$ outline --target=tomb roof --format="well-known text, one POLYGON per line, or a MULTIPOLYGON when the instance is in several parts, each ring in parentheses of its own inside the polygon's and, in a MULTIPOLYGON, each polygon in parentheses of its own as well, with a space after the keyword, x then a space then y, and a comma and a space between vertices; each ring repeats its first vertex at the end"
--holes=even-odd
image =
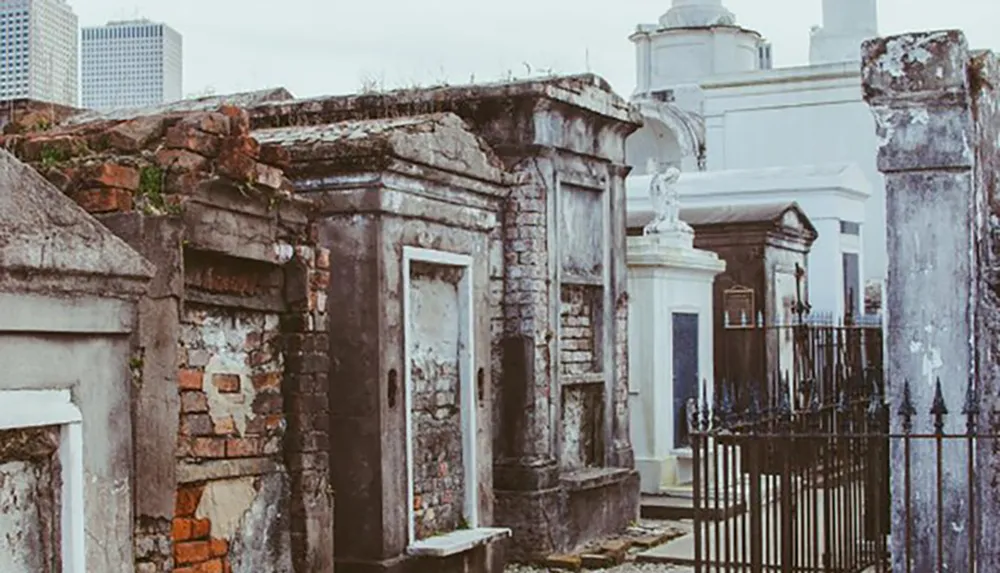
POLYGON ((680 210, 680 218, 694 227, 716 225, 751 224, 778 224, 778 226, 794 226, 803 228, 810 234, 816 235, 816 229, 796 202, 781 202, 775 203, 689 208, 680 210))
POLYGON ((145 259, 29 166, 21 162, 5 150, 0 150, 0 263, 0 282, 14 290, 34 290, 47 289, 65 291, 85 290, 136 291, 153 275, 153 267, 145 259), (113 281, 113 286, 106 284, 102 288, 94 283, 95 279, 103 283, 113 281))
POLYGON ((642 121, 637 111, 624 99, 616 94, 605 80, 593 74, 581 74, 488 83, 395 90, 391 91, 290 100, 277 100, 266 101, 250 106, 251 120, 256 127, 270 127, 293 124, 304 119, 310 123, 327 123, 362 117, 379 117, 422 114, 453 111, 464 117, 463 111, 472 112, 475 103, 500 100, 545 99, 556 101, 619 121, 639 125, 642 121))
MULTIPOLYGON (((494 152, 484 140, 471 131, 460 117, 452 113, 433 114, 377 119, 355 120, 308 126, 293 126, 254 130, 250 134, 262 144, 280 145, 290 151, 293 173, 298 167, 309 170, 317 162, 334 159, 339 166, 361 165, 374 170, 385 168, 392 157, 500 183, 509 181, 511 178, 494 152)), ((315 165, 322 170, 325 165, 315 165)))

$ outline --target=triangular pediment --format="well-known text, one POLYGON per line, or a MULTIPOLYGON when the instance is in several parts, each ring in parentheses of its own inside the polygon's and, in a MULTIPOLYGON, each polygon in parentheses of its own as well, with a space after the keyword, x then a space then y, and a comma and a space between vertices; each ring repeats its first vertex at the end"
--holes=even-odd
POLYGON ((50 279, 54 276, 120 279, 148 280, 153 275, 153 267, 142 256, 29 166, 21 162, 5 150, 0 150, 0 254, 0 270, 5 274, 42 275, 50 279))

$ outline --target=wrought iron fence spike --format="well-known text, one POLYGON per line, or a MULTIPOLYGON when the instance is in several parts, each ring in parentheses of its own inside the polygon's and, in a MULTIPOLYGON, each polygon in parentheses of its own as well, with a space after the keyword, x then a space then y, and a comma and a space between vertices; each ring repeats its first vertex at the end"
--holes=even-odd
POLYGON ((930 412, 934 419, 934 423, 935 433, 939 435, 943 433, 944 423, 944 419, 948 412, 943 395, 940 378, 936 378, 935 393, 930 412))
POLYGON ((902 423, 903 429, 906 433, 910 433, 912 430, 912 419, 916 412, 912 402, 911 395, 910 381, 905 378, 902 393, 902 398, 900 402, 899 415, 903 418, 902 423))
POLYGON ((779 378, 779 386, 778 390, 779 398, 778 410, 780 415, 787 416, 791 414, 790 396, 786 378, 779 378))
POLYGON ((936 379, 935 392, 930 413, 935 416, 943 417, 949 413, 943 395, 940 378, 936 379))
POLYGON ((977 416, 980 412, 977 393, 975 385, 971 377, 967 385, 964 406, 963 404, 962 414, 968 416, 977 416))

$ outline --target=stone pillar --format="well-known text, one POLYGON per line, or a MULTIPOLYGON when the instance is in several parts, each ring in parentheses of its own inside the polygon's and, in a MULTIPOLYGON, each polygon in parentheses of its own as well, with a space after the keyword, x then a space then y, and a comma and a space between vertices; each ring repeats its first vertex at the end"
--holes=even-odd
POLYGON ((715 276, 725 270, 725 263, 714 253, 692 248, 692 234, 679 232, 671 235, 652 235, 629 238, 628 251, 630 302, 629 325, 629 358, 630 402, 632 441, 643 492, 656 494, 665 488, 681 486, 690 481, 690 459, 677 444, 675 432, 679 421, 675 416, 676 405, 700 396, 701 380, 712 388, 713 354, 713 284, 715 276), (696 316, 697 345, 695 395, 678 396, 674 393, 680 378, 691 373, 674 371, 675 313, 680 317, 696 316))
MULTIPOLYGON (((970 381, 976 380, 984 399, 979 408, 995 409, 995 336, 998 309, 993 291, 985 288, 991 259, 986 200, 992 200, 997 149, 994 79, 984 78, 978 66, 970 67, 970 54, 963 34, 957 30, 911 34, 871 40, 863 46, 863 80, 865 97, 874 111, 879 138, 878 167, 886 176, 888 241, 887 334, 888 397, 892 432, 904 432, 904 418, 900 413, 912 406, 912 432, 925 434, 934 432, 932 408, 937 380, 949 414, 944 417, 944 432, 965 433, 966 417, 962 415, 970 381)), ((972 483, 980 490, 978 531, 970 531, 968 460, 965 445, 945 445, 942 472, 939 476, 934 440, 911 439, 908 461, 903 440, 893 440, 891 451, 892 539, 893 571, 922 570, 970 571, 970 550, 976 542, 979 571, 997 570, 992 526, 998 515, 990 474, 996 462, 982 439, 979 443, 980 465, 972 483), (937 535, 942 535, 943 568, 938 566, 937 535)), ((994 420, 982 412, 980 430, 994 420)))

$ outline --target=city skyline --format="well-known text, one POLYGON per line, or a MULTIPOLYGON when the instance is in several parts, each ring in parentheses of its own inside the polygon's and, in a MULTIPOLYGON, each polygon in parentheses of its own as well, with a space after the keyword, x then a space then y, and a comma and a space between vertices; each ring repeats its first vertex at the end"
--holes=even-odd
MULTIPOLYGON (((193 0, 178 0, 168 3, 131 0, 91 0, 77 3, 82 22, 92 23, 131 17, 137 12, 148 18, 167 22, 185 34, 185 52, 213 57, 190 57, 185 66, 185 90, 197 94, 212 88, 217 94, 283 86, 299 97, 355 92, 367 81, 390 87, 497 80, 512 75, 520 77, 543 70, 565 73, 591 71, 605 77, 620 94, 630 96, 635 84, 634 46, 627 39, 639 23, 653 22, 670 7, 670 0, 624 0, 613 7, 594 1, 552 0, 542 3, 519 0, 481 5, 451 0, 435 0, 418 4, 400 2, 336 5, 315 0, 284 0, 279 11, 264 2, 219 0, 210 4, 193 0)), ((990 25, 1000 17, 1000 3, 963 0, 942 3, 925 0, 879 0, 880 35, 889 35, 917 29, 963 28, 975 48, 1000 47, 1000 38, 990 25)), ((739 25, 759 31, 773 43, 774 67, 803 65, 808 62, 810 26, 822 24, 821 0, 725 0, 725 5, 737 15, 739 25)))

